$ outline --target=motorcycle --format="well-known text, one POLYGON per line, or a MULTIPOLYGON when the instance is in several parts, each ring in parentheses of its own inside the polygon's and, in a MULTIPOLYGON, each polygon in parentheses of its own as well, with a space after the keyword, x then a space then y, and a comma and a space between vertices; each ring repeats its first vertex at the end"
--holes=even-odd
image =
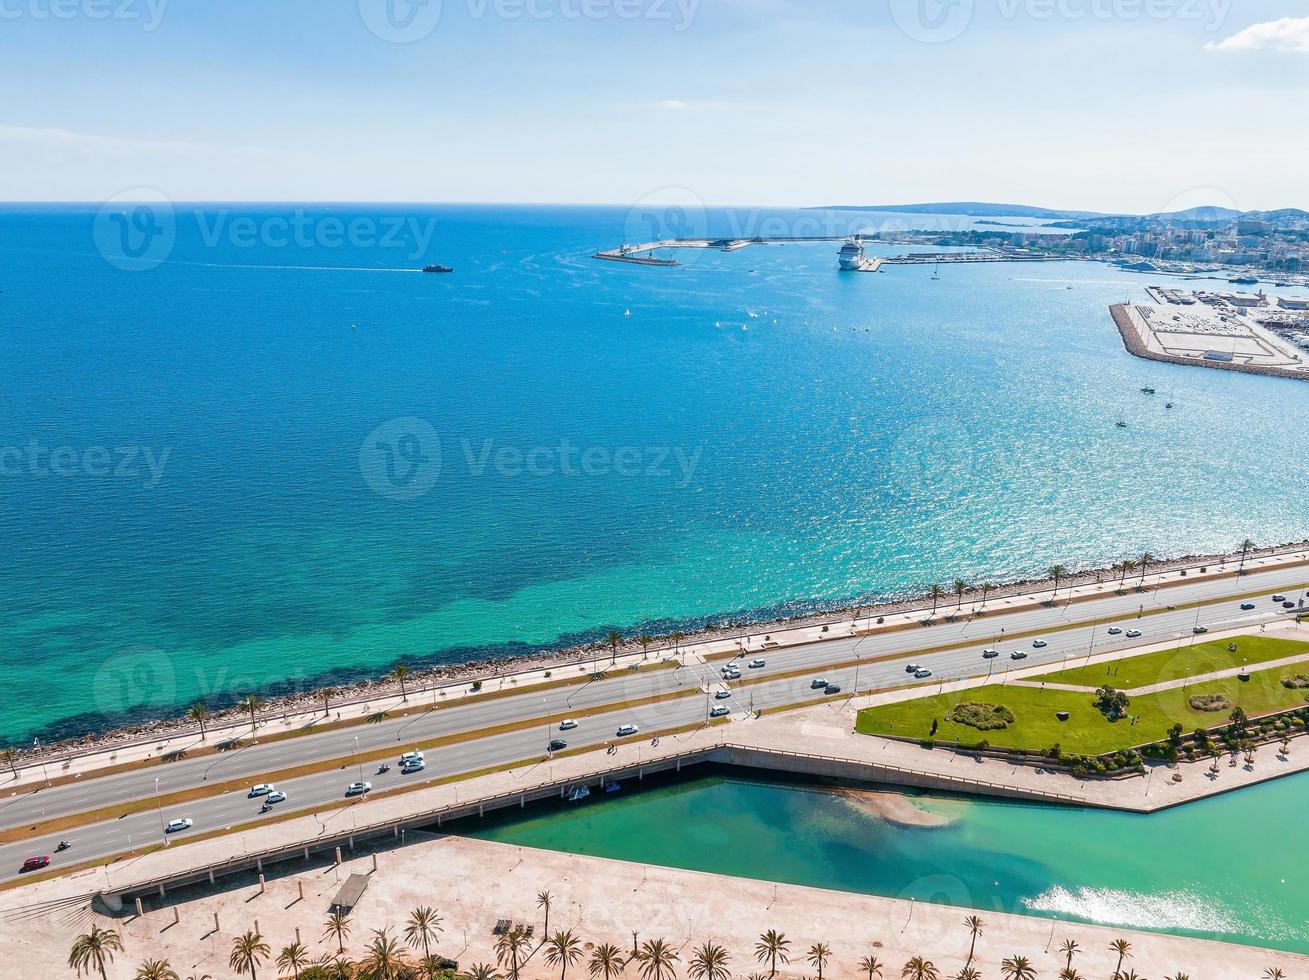
POLYGON ((56 851, 61 852, 68 849, 72 845, 67 841, 60 841, 57 846, 56 851))
POLYGON ((386 774, 391 770, 391 766, 388 764, 383 764, 377 769, 377 774, 386 774))

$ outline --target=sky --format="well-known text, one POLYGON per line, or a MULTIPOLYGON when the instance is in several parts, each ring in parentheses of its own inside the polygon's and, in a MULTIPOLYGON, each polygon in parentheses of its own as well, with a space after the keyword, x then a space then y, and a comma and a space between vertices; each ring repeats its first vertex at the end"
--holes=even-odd
POLYGON ((1245 210, 1309 206, 1309 2, 1282 0, 45 0, 0 1, 0 201, 96 201, 162 194, 175 201, 331 201, 632 203, 669 194, 716 205, 795 206, 977 200, 1116 212, 1151 212, 1211 203, 1245 210))

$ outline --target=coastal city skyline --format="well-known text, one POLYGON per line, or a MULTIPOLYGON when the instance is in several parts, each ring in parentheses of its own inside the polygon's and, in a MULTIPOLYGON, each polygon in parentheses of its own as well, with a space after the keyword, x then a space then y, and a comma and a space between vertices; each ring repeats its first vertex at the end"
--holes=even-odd
POLYGON ((1301 178, 1309 163, 1285 108, 1309 99, 1309 21, 1295 3, 1263 0, 1238 5, 1222 0, 896 0, 864 5, 635 0, 626 3, 363 0, 328 8, 302 1, 271 6, 240 0, 217 12, 161 0, 122 0, 107 12, 85 0, 50 12, 37 0, 6 7, 0 81, 21 95, 0 117, 0 179, 10 200, 95 201, 147 186, 173 200, 458 201, 623 204, 667 186, 685 187, 710 205, 800 206, 925 200, 995 200, 1117 213, 1148 213, 1211 204, 1243 210, 1308 207, 1301 178))

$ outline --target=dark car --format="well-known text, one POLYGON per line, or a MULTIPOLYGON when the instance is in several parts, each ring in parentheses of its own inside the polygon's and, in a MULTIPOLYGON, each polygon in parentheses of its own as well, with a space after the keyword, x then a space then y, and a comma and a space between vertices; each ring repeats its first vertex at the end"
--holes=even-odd
POLYGON ((1296 607, 1296 602, 1289 600, 1287 600, 1282 603, 1283 608, 1292 609, 1296 607))
POLYGON ((549 742, 548 747, 549 751, 553 752, 556 751, 560 751, 567 748, 567 742, 562 739, 554 739, 549 742))
POLYGON ((48 866, 51 862, 50 856, 37 856, 28 858, 21 866, 20 873, 26 873, 42 869, 48 866))
POLYGON ((825 688, 825 695, 832 695, 840 693, 842 689, 839 685, 828 683, 825 688))
POLYGON ((1193 633, 1198 634, 1204 634, 1208 632, 1208 627, 1200 625, 1196 625, 1198 626, 1193 627, 1193 633))

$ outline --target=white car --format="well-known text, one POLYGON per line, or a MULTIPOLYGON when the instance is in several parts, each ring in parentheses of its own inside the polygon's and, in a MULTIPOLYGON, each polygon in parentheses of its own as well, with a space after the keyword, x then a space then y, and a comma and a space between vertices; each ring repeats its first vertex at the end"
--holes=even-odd
POLYGON ((371 782, 361 781, 356 781, 348 785, 346 791, 346 796, 362 795, 371 791, 372 787, 371 782))
POLYGON ((932 676, 932 672, 925 668, 920 668, 914 673, 915 678, 927 678, 932 676))
POLYGON ((286 801, 287 797, 285 793, 280 791, 274 791, 267 795, 266 803, 270 804, 274 804, 286 801))
POLYGON ((1110 626, 1107 631, 1109 635, 1120 635, 1123 631, 1120 627, 1114 626, 1110 626))
POLYGON ((420 758, 416 759, 412 759, 402 764, 401 769, 402 774, 411 774, 417 772, 423 771, 425 767, 425 762, 420 758))
POLYGON ((1019 660, 1026 659, 1028 655, 1025 651, 1019 650, 1014 650, 1010 655, 1012 660, 1019 660))
POLYGON ((722 700, 730 698, 732 695, 730 690, 719 690, 714 693, 714 698, 718 700, 722 700))
POLYGON ((708 714, 712 718, 727 716, 730 712, 730 707, 723 705, 715 705, 708 714))
POLYGON ((248 794, 248 798, 253 798, 261 796, 267 796, 275 791, 275 787, 271 784, 256 784, 250 790, 248 794))
POLYGON ((907 673, 913 674, 922 669, 921 665, 916 663, 910 663, 905 668, 907 673))
POLYGON ((168 822, 165 829, 165 833, 175 833, 189 829, 193 826, 193 822, 191 818, 178 818, 168 822))
POLYGON ((721 676, 725 679, 739 679, 741 675, 739 667, 733 664, 721 668, 721 676))
POLYGON ((983 652, 984 659, 993 659, 998 657, 999 653, 998 649, 992 648, 986 648, 983 652))
POLYGON ((1040 639, 1034 639, 1032 643, 1033 648, 1039 649, 1047 647, 1048 645, 1047 641, 1040 639))
POLYGON ((564 731, 575 729, 578 727, 578 722, 571 719, 564 719, 559 726, 559 730, 564 731))
POLYGON ((637 734, 639 732, 639 728, 634 724, 624 724, 619 727, 616 733, 617 737, 624 737, 637 734))
POLYGON ((1128 629, 1125 635, 1129 638, 1137 638, 1142 635, 1141 631, 1137 629, 1128 629))
POLYGON ((424 760, 424 754, 420 751, 411 751, 403 754, 399 760, 399 765, 403 768, 416 763, 421 764, 424 760))
POLYGON ((765 667, 767 662, 763 659, 755 659, 749 662, 748 667, 751 669, 756 669, 765 667))

